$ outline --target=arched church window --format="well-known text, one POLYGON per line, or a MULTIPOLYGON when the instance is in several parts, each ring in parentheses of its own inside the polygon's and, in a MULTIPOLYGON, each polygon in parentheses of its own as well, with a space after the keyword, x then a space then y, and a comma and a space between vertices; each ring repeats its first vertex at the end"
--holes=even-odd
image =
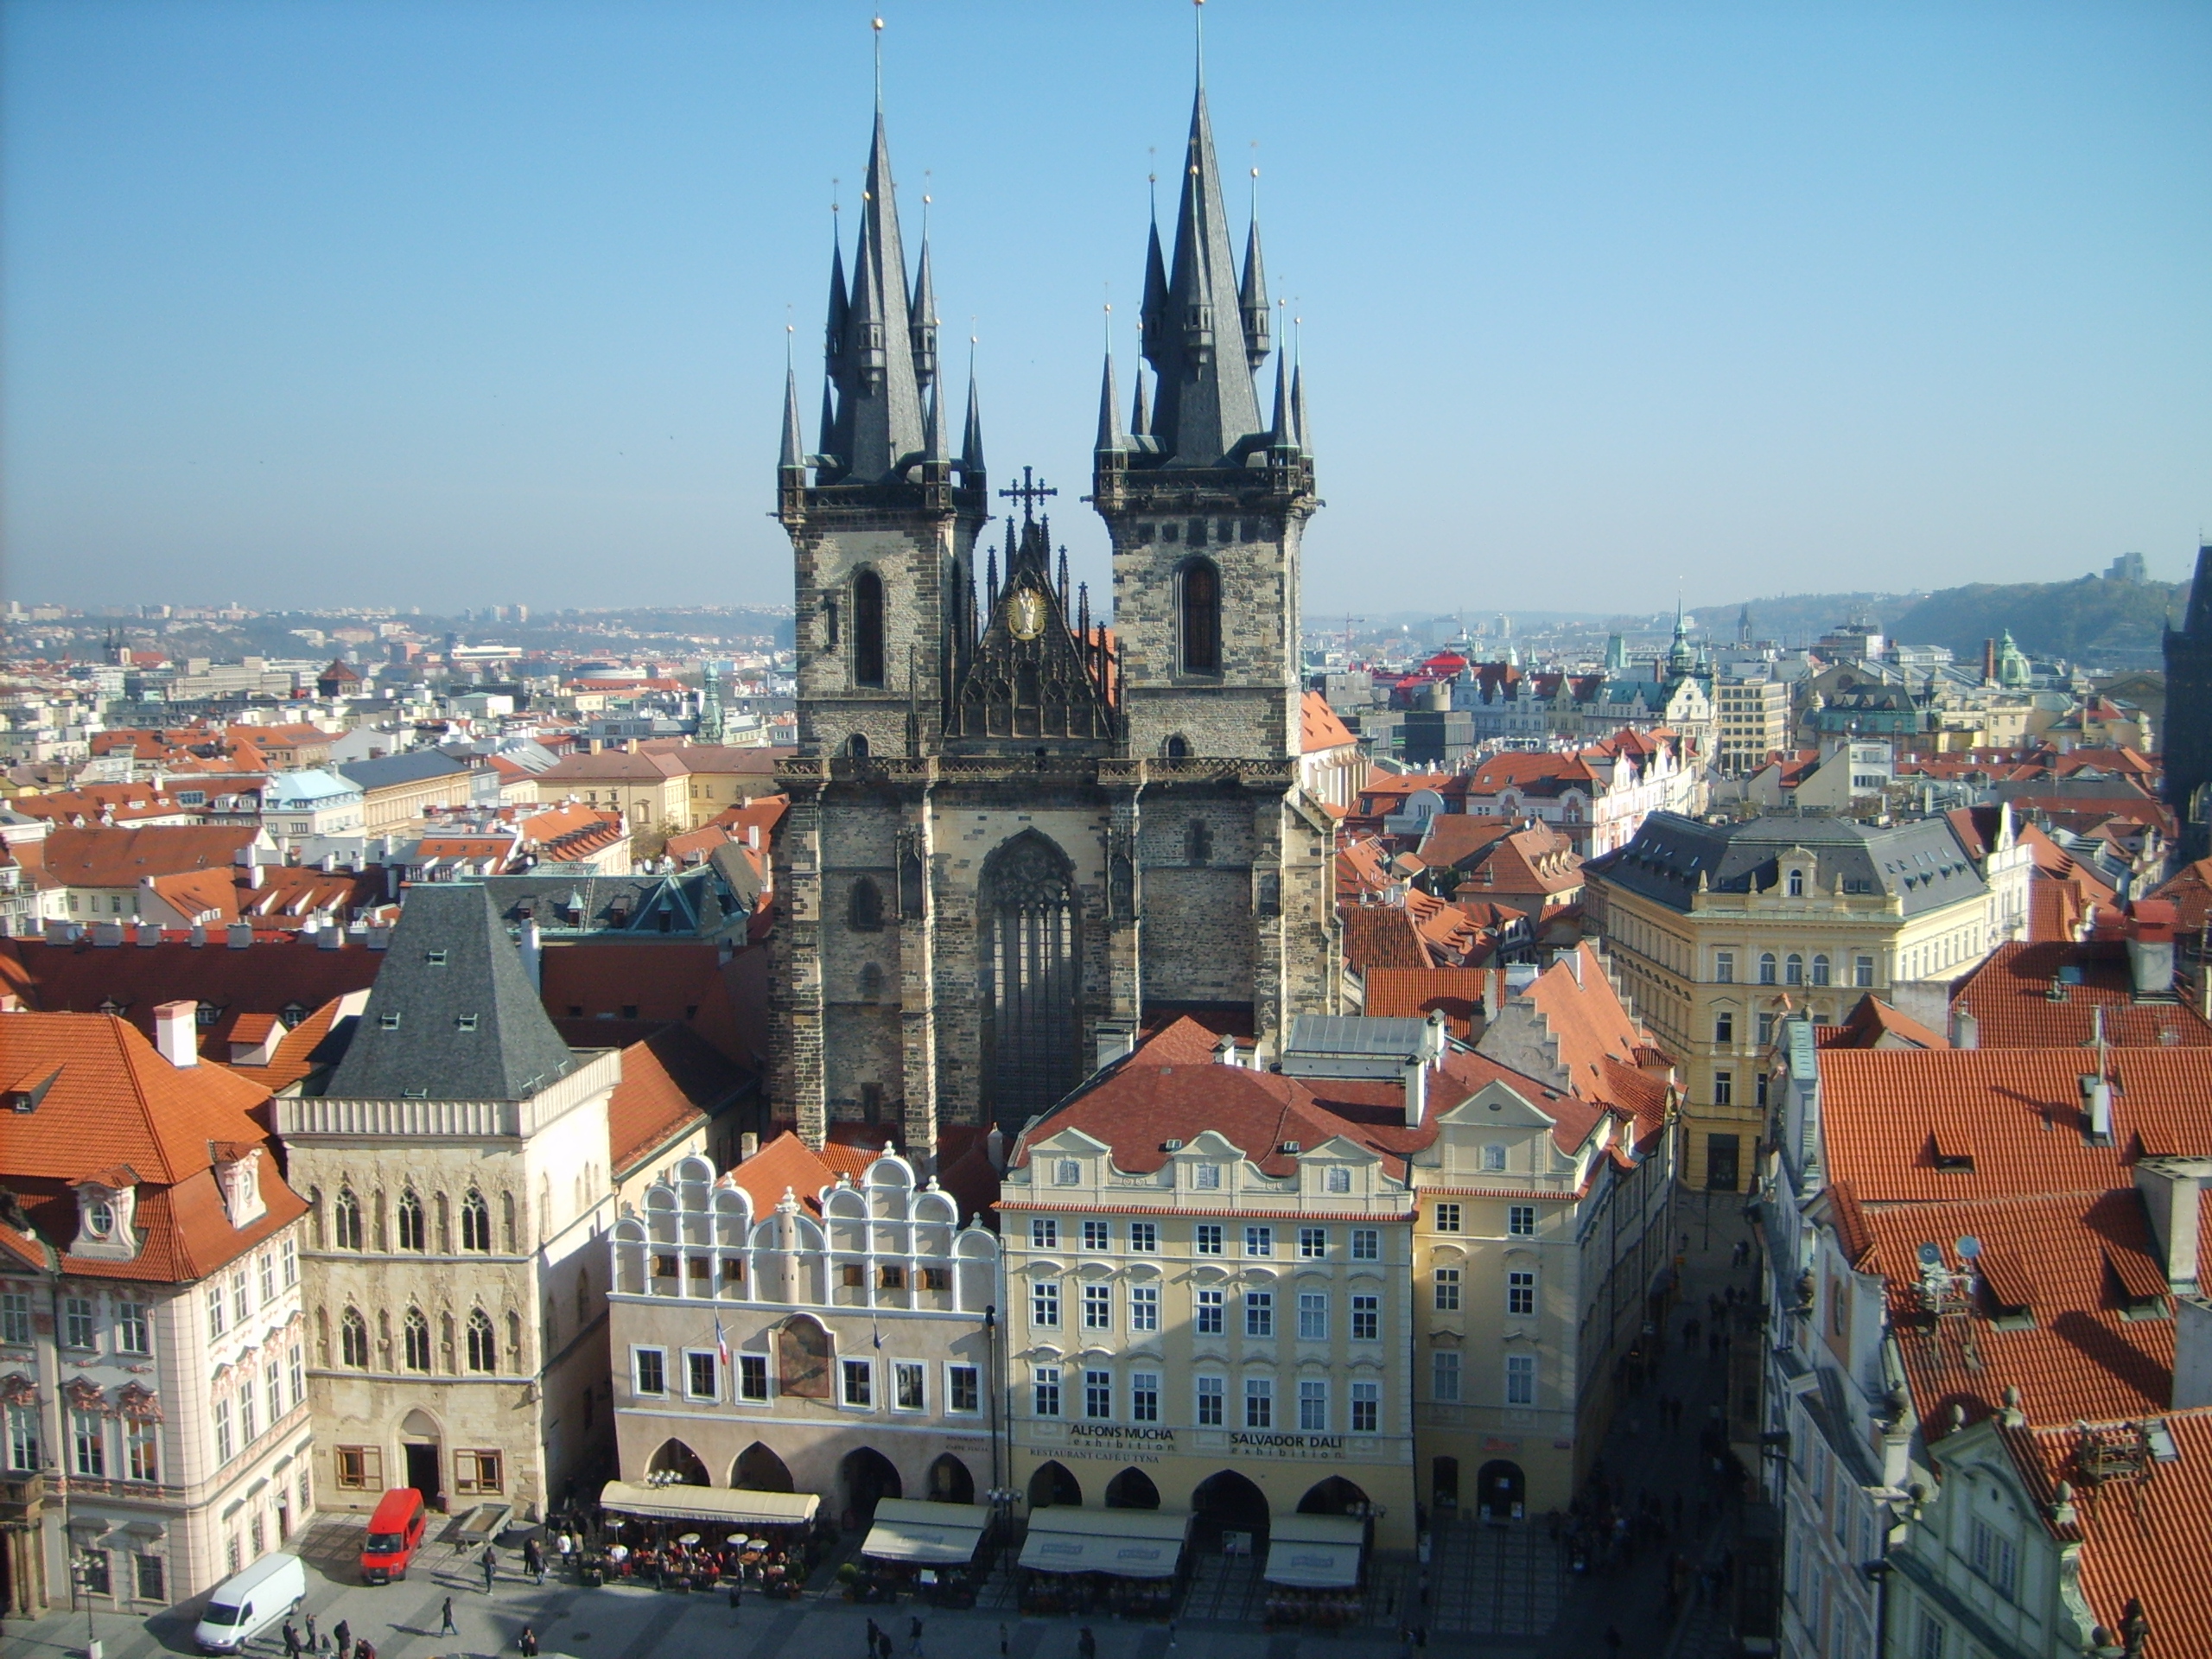
POLYGON ((1032 830, 1005 843, 986 863, 979 898, 982 963, 984 1073, 993 1113, 998 1119, 1019 1122, 1058 1103, 1080 1081, 1081 984, 1077 912, 1069 863, 1058 846, 1032 830))
POLYGON ((848 738, 845 747, 845 752, 849 758, 868 758, 870 752, 868 741, 863 734, 855 733, 848 738))
POLYGON ((874 1003, 881 1001, 884 986, 884 976, 881 968, 873 962, 863 964, 859 976, 859 989, 861 1000, 865 1002, 874 1003))
POLYGON ((364 1234, 361 1205, 356 1194, 348 1187, 340 1189, 335 1205, 335 1245, 340 1249, 359 1251, 364 1248, 364 1234))
POLYGON ((490 1252, 493 1242, 489 1208, 480 1192, 472 1188, 461 1203, 461 1244, 464 1250, 474 1252, 490 1252))
POLYGON ((427 1319, 419 1309, 410 1307, 404 1321, 404 1361, 406 1370, 427 1373, 431 1367, 430 1333, 427 1319))
POLYGON ((359 1311, 349 1306, 345 1311, 340 1320, 341 1358, 343 1365, 355 1369, 366 1369, 370 1363, 370 1347, 367 1324, 359 1311))
POLYGON ((881 578, 873 570, 863 570, 855 576, 853 586, 853 656, 855 681, 863 686, 880 687, 885 682, 884 622, 884 590, 881 578))
POLYGON ((398 1249, 421 1252, 427 1248, 424 1210, 420 1198, 411 1189, 404 1191, 398 1201, 397 1213, 398 1249))
POLYGON ((1199 558, 1187 561, 1179 570, 1179 656, 1181 671, 1187 674, 1219 674, 1221 668, 1221 591, 1218 569, 1209 560, 1199 558))
POLYGON ((484 1309, 477 1308, 469 1316, 467 1330, 467 1370, 476 1373, 489 1373, 497 1370, 497 1345, 493 1322, 484 1309))
POLYGON ((849 904, 849 925, 853 931, 868 932, 880 931, 883 925, 884 908, 881 890, 874 880, 863 876, 855 881, 850 891, 849 904))
POLYGON ((1179 734, 1170 735, 1162 745, 1162 757, 1173 760, 1179 760, 1190 757, 1191 752, 1190 745, 1186 738, 1179 734))

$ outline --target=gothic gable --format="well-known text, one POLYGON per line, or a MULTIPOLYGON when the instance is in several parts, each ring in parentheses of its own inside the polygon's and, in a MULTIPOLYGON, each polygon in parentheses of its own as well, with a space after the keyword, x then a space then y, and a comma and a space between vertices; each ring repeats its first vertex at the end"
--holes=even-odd
POLYGON ((1066 612, 1065 575, 1058 594, 1046 578, 1046 525, 1033 519, 1024 524, 1020 544, 1008 548, 1008 577, 1003 590, 989 595, 990 616, 983 633, 960 671, 944 717, 945 734, 950 741, 1004 739, 1108 745, 1120 736, 1118 713, 1110 696, 1114 654, 1105 630, 1089 626, 1087 615, 1071 630, 1066 612))

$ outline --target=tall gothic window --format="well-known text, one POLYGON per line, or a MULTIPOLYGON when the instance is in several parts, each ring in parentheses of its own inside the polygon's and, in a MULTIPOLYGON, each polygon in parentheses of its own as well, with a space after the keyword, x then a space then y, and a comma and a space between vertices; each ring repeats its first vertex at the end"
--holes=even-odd
POLYGON ((1186 561, 1179 571, 1179 657, 1181 671, 1187 674, 1218 674, 1221 671, 1221 599, 1219 570, 1210 560, 1200 558, 1186 561))
POLYGON ((361 1206, 357 1195, 348 1187, 340 1189, 335 1205, 335 1245, 340 1249, 359 1251, 364 1248, 363 1226, 361 1206))
POLYGON ((404 1192, 398 1201, 397 1214, 398 1248, 404 1250, 422 1251, 426 1249, 425 1216, 420 1198, 410 1188, 404 1192))
POLYGON ((1001 1121, 1019 1122, 1058 1103, 1080 1081, 1081 986, 1077 911, 1068 861, 1057 846, 1033 830, 1004 844, 986 863, 982 887, 983 1062, 993 1114, 1001 1121))
POLYGON ((471 1372, 489 1373, 497 1370, 497 1345, 493 1322, 484 1309, 477 1308, 470 1313, 467 1328, 467 1368, 471 1372))
POLYGON ((853 656, 855 681, 861 685, 880 687, 885 683, 884 620, 884 591, 881 578, 872 570, 863 570, 855 579, 853 586, 853 656))
POLYGON ((473 1188, 463 1200, 461 1207, 461 1242, 463 1249, 473 1252, 489 1252, 493 1244, 490 1211, 480 1192, 473 1188))
POLYGON ((349 1306, 344 1311, 340 1322, 341 1361, 346 1366, 356 1369, 366 1369, 370 1362, 370 1342, 366 1322, 358 1310, 349 1306))
POLYGON ((427 1372, 431 1369, 431 1347, 429 1326, 425 1317, 419 1309, 409 1308, 404 1325, 404 1367, 410 1371, 427 1372))

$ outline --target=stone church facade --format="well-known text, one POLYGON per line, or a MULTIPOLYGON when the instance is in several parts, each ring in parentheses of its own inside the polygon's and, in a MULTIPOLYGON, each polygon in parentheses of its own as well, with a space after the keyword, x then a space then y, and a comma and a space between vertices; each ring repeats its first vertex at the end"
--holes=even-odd
POLYGON ((799 749, 779 772, 792 804, 778 849, 772 1099, 811 1145, 841 1119, 882 1124, 926 1160, 942 1125, 996 1122, 1010 1131, 1055 1103, 1141 1027, 1185 1012, 1253 1034, 1267 1052, 1296 1014, 1337 1012, 1338 938, 1331 883, 1332 822, 1300 785, 1300 538, 1318 503, 1298 377, 1274 347, 1256 222, 1235 262, 1202 86, 1195 105, 1172 255, 1153 226, 1143 290, 1144 356, 1125 427, 1110 353, 1103 368, 1091 499, 1113 537, 1112 616, 1096 618, 1053 549, 1045 490, 1026 469, 1001 539, 996 533, 972 373, 958 453, 950 448, 929 248, 908 276, 880 109, 850 281, 840 250, 833 264, 818 447, 806 449, 795 373, 787 384, 778 507, 795 553, 799 749), (1276 355, 1272 416, 1263 415, 1257 380, 1276 355))

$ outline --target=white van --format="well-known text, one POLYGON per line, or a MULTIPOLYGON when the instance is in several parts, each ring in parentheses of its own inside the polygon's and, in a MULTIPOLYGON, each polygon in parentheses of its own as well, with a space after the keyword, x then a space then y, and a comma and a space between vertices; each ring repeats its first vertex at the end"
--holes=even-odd
POLYGON ((202 1654, 236 1654, 251 1637, 281 1620, 303 1600, 307 1587, 303 1564, 296 1554, 269 1554, 215 1587, 194 1636, 202 1654))

